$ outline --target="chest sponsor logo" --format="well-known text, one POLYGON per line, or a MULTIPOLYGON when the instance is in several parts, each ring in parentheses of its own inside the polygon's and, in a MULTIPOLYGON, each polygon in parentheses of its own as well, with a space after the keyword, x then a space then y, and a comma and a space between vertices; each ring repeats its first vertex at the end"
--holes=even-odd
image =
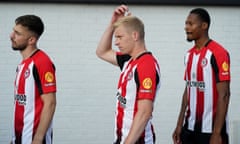
POLYGON ((27 98, 25 94, 16 94, 15 97, 15 101, 18 102, 19 105, 26 105, 27 98))
POLYGON ((121 107, 124 108, 126 107, 127 101, 125 97, 123 97, 118 91, 117 96, 117 98, 119 102, 121 107))
POLYGON ((201 81, 187 81, 187 86, 190 87, 195 87, 199 89, 200 91, 204 91, 205 89, 205 82, 201 81))

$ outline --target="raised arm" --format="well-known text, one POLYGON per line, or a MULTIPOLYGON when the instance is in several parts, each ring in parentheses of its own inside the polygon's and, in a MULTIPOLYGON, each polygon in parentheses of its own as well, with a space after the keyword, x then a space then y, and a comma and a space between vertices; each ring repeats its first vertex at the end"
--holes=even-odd
POLYGON ((97 48, 96 51, 96 55, 100 58, 106 61, 115 65, 117 65, 116 54, 115 50, 112 49, 112 39, 114 31, 113 26, 113 25, 119 18, 123 17, 126 12, 128 11, 128 7, 125 5, 121 5, 114 10, 110 23, 107 27, 101 38, 97 48))

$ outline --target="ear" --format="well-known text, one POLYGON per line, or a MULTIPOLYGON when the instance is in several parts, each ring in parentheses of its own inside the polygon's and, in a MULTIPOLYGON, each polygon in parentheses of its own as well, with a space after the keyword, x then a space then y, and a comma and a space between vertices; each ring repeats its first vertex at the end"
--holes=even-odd
POLYGON ((202 28, 204 29, 208 29, 208 24, 205 22, 202 23, 202 28))
POLYGON ((139 39, 139 33, 135 31, 133 31, 132 34, 133 39, 136 41, 140 40, 139 39))
POLYGON ((38 39, 34 36, 31 36, 28 41, 30 45, 36 44, 37 40, 38 39))

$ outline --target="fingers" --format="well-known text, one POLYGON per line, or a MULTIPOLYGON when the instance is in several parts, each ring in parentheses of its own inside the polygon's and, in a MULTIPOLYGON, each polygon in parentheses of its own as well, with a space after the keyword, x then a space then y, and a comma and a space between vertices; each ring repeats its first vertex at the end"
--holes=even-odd
POLYGON ((118 19, 126 15, 131 15, 131 13, 128 13, 128 9, 129 10, 127 6, 125 5, 121 5, 115 9, 113 13, 112 19, 111 20, 111 24, 115 23, 118 19))
POLYGON ((128 7, 126 5, 122 5, 118 7, 117 7, 114 12, 115 14, 120 15, 125 15, 126 12, 128 12, 128 7))
POLYGON ((130 16, 133 14, 131 12, 126 12, 128 13, 125 15, 130 16))
POLYGON ((178 134, 174 133, 172 137, 174 144, 180 144, 181 143, 180 138, 178 134))

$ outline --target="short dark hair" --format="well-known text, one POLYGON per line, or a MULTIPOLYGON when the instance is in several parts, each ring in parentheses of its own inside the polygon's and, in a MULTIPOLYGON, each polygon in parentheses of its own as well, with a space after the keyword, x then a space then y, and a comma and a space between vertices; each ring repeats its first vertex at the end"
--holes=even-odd
POLYGON ((17 25, 19 24, 23 26, 28 28, 31 31, 36 34, 37 37, 39 38, 42 34, 44 30, 44 25, 40 17, 39 17, 35 15, 24 15, 22 16, 21 16, 17 18, 16 17, 15 24, 17 25))
POLYGON ((208 25, 208 29, 210 27, 211 19, 210 21, 210 16, 207 10, 202 8, 194 8, 196 9, 192 9, 190 12, 190 14, 195 14, 199 16, 200 20, 207 23, 208 25))

